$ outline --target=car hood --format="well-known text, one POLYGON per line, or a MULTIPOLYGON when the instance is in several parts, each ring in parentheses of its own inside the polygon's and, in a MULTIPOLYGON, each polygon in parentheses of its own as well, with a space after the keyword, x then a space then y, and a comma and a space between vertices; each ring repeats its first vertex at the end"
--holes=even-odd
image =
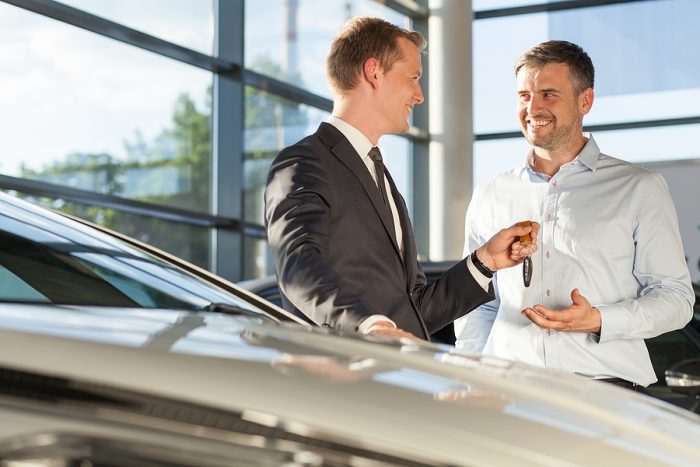
POLYGON ((461 355, 452 347, 402 340, 367 339, 355 335, 341 336, 326 329, 274 324, 254 318, 165 310, 0 304, 0 365, 5 368, 99 384, 242 414, 257 423, 330 439, 358 441, 364 446, 391 454, 415 453, 415 457, 437 465, 587 465, 602 460, 612 463, 695 465, 700 459, 700 416, 631 391, 570 375, 497 359, 461 355))

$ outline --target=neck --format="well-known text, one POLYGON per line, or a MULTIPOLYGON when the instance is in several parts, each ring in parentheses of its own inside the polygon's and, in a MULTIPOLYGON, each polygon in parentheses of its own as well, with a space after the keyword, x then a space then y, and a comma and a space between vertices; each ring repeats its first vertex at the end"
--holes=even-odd
POLYGON ((343 97, 335 100, 332 115, 343 120, 357 129, 371 142, 373 146, 377 146, 379 138, 383 135, 380 123, 373 118, 374 112, 369 108, 351 97, 343 97))
POLYGON ((557 173, 563 165, 571 162, 578 156, 585 146, 587 140, 581 136, 580 140, 566 148, 561 148, 552 150, 539 147, 534 147, 534 167, 538 172, 543 173, 551 177, 557 173))

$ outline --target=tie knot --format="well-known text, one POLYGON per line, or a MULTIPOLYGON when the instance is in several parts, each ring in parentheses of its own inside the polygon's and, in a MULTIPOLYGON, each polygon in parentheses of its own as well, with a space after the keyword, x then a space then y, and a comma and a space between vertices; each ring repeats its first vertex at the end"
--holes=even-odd
POLYGON ((382 156, 380 150, 376 147, 372 147, 368 154, 368 155, 372 161, 377 162, 383 162, 382 156))

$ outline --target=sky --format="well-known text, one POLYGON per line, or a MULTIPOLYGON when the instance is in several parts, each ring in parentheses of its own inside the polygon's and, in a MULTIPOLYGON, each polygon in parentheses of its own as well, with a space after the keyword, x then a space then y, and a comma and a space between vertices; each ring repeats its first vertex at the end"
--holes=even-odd
MULTIPOLYGON (((133 139, 134 132, 140 131, 148 142, 170 123, 174 101, 180 93, 187 92, 197 102, 203 104, 211 74, 52 20, 0 2, 0 55, 4 63, 0 70, 0 127, 3 133, 0 171, 12 175, 17 173, 20 160, 35 169, 73 152, 106 152, 119 156, 124 156, 124 138, 133 139)), ((157 29, 164 32, 181 31, 171 39, 203 49, 209 42, 209 10, 191 7, 204 2, 197 0, 99 2, 94 0, 67 2, 76 5, 118 5, 122 15, 135 9, 152 18, 161 17, 157 29), (177 14, 162 18, 162 11, 172 11, 181 7, 177 14), (163 7, 164 2, 172 5, 172 10, 163 7), (146 4, 153 8, 144 10, 146 4)))

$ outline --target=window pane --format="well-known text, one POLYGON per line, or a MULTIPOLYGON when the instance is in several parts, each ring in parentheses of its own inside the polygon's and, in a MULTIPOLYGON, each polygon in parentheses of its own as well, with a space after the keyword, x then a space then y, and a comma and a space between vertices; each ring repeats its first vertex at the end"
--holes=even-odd
POLYGON ((209 55, 213 53, 213 0, 123 0, 115 1, 93 0, 64 0, 60 2, 112 21, 177 44, 209 55))
POLYGON ((246 95, 244 145, 244 220, 264 225, 263 194, 271 161, 281 149, 294 143, 317 130, 319 124, 327 118, 328 113, 319 109, 296 103, 254 88, 246 87, 246 95))
POLYGON ((266 240, 248 237, 244 237, 243 279, 253 279, 275 274, 274 264, 269 247, 266 240))
POLYGON ((17 195, 27 200, 47 208, 54 209, 73 215, 124 234, 156 247, 204 268, 210 269, 210 229, 201 227, 157 219, 145 216, 126 213, 111 209, 64 202, 63 200, 25 195, 17 195))
POLYGON ((517 129, 515 114, 516 99, 513 66, 518 56, 530 47, 549 39, 564 39, 580 44, 590 55, 596 68, 596 101, 585 122, 589 124, 696 116, 700 107, 700 63, 697 59, 700 33, 695 20, 700 14, 700 3, 692 0, 669 0, 636 2, 592 8, 582 8, 559 12, 525 15, 476 21, 474 25, 474 68, 475 131, 479 134, 517 129))
POLYGON ((366 15, 383 18, 402 27, 410 27, 410 19, 377 2, 370 0, 358 0, 351 2, 343 0, 267 0, 263 2, 246 0, 245 7, 245 66, 261 73, 283 80, 330 98, 330 93, 325 78, 325 60, 332 40, 349 17, 366 15), (288 5, 297 5, 296 9, 288 5))
POLYGON ((0 162, 0 173, 110 194, 204 211, 209 211, 210 163, 210 100, 211 74, 71 26, 0 3, 0 54, 5 62, 0 72, 3 91, 0 95, 0 125, 3 129, 3 156, 0 162))
POLYGON ((474 186, 480 183, 487 181, 495 176, 523 163, 529 148, 527 141, 523 138, 503 139, 499 140, 479 141, 475 142, 474 147, 473 170, 473 180, 474 186))

